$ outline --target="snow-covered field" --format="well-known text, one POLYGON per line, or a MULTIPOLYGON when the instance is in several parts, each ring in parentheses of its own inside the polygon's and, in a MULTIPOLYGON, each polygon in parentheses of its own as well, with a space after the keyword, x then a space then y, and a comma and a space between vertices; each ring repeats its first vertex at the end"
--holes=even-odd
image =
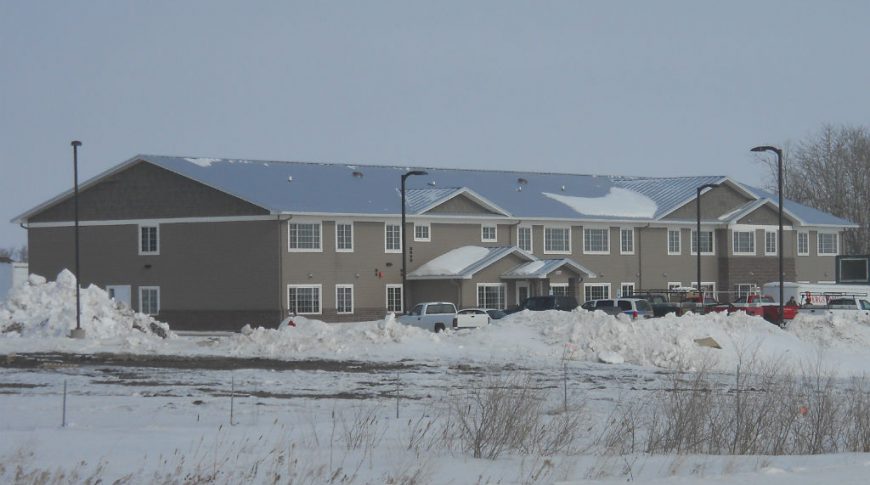
POLYGON ((390 315, 379 321, 334 325, 299 317, 295 327, 279 330, 256 328, 225 337, 178 337, 163 324, 115 305, 102 290, 94 287, 82 291, 84 340, 65 337, 75 325, 74 280, 62 273, 54 283, 33 277, 29 285, 13 292, 0 310, 0 384, 0 481, 11 481, 19 471, 64 474, 60 483, 79 483, 96 474, 106 481, 128 476, 131 483, 184 482, 185 476, 212 477, 220 484, 282 477, 278 482, 308 483, 573 483, 584 480, 661 481, 668 483, 816 483, 835 480, 845 483, 866 483, 870 454, 840 454, 805 457, 763 456, 605 455, 592 448, 617 403, 642 401, 666 386, 673 369, 712 368, 727 377, 747 355, 794 370, 820 364, 844 377, 864 375, 870 367, 870 322, 848 317, 798 318, 782 330, 758 318, 738 314, 672 317, 637 322, 583 311, 518 313, 482 329, 436 334, 401 325, 390 315), (476 459, 461 450, 433 444, 434 429, 444 422, 457 395, 480 389, 491 377, 509 374, 530 375, 550 415, 566 404, 587 423, 577 441, 581 448, 549 455, 508 452, 494 460, 476 459), (73 365, 46 361, 38 366, 20 366, 21 354, 37 353, 140 355, 159 361, 166 356, 222 358, 237 364, 207 369, 78 361, 73 365), (261 364, 244 365, 245 359, 271 359, 291 362, 277 371, 261 364), (294 361, 340 361, 338 365, 293 366, 294 361), (64 383, 67 387, 67 426, 61 427, 64 383), (698 345, 695 340, 711 337, 722 349, 698 345))

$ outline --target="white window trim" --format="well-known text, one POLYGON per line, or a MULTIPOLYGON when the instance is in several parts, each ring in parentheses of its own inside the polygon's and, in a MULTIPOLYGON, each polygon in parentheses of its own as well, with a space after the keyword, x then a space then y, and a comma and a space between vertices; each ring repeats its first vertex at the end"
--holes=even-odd
POLYGON ((583 254, 596 255, 609 255, 611 243, 610 238, 610 227, 590 226, 584 226, 583 229, 582 244, 583 254), (607 249, 603 251, 590 251, 586 249, 585 243, 586 239, 585 237, 587 230, 604 230, 607 237, 607 249))
POLYGON ((765 230, 764 253, 765 256, 774 256, 778 254, 779 246, 778 231, 765 230), (768 234, 774 234, 774 239, 775 251, 771 252, 768 251, 768 247, 767 242, 768 234))
POLYGON ((323 252, 323 225, 322 221, 296 221, 292 220, 287 223, 288 252, 297 252, 301 253, 306 252, 323 252), (292 225, 296 225, 301 224, 309 225, 313 224, 317 224, 319 233, 318 237, 319 241, 319 247, 315 248, 291 248, 291 236, 290 230, 292 225))
POLYGON ((403 229, 400 223, 384 222, 384 229, 383 233, 384 237, 384 247, 385 253, 402 253, 402 233, 403 229), (399 227, 399 249, 388 249, 387 246, 388 237, 387 236, 387 228, 390 226, 395 226, 399 227))
POLYGON ((507 285, 504 283, 477 283, 475 288, 476 298, 476 303, 478 307, 483 308, 493 308, 502 309, 507 307, 507 285), (496 306, 494 307, 484 307, 483 304, 480 300, 480 287, 497 287, 502 289, 502 293, 504 297, 502 302, 504 307, 500 308, 496 306))
POLYGON ((431 242, 431 235, 432 231, 430 223, 414 223, 414 242, 431 242), (427 237, 423 238, 417 236, 417 227, 427 227, 427 237))
POLYGON ((667 289, 670 290, 676 288, 682 288, 682 282, 678 281, 668 281, 667 284, 667 289))
MULTIPOLYGON (((706 231, 702 229, 701 233, 711 233, 711 252, 701 252, 701 256, 714 256, 716 253, 716 244, 715 231, 713 230, 706 231)), ((698 230, 693 228, 690 232, 690 236, 691 238, 689 247, 690 249, 690 255, 697 256, 697 251, 691 248, 694 242, 695 244, 695 234, 698 230)))
POLYGON ((546 254, 572 254, 572 231, 570 226, 556 225, 547 225, 549 226, 544 226, 543 235, 544 240, 543 253, 546 254), (547 229, 552 229, 567 230, 568 237, 567 239, 568 247, 567 251, 561 251, 547 250, 547 242, 546 237, 547 229))
POLYGON ((621 282, 620 285, 620 297, 624 297, 628 296, 622 293, 624 292, 622 291, 624 287, 629 286, 632 288, 632 294, 634 294, 634 290, 636 289, 636 283, 634 282, 621 282))
POLYGON ((635 232, 634 228, 630 227, 620 227, 619 230, 619 249, 621 255, 631 255, 635 254, 635 250, 634 250, 636 242, 635 232), (622 243, 623 231, 630 231, 632 242, 632 246, 631 244, 632 250, 630 251, 623 251, 623 247, 622 243))
POLYGON ((590 300, 586 300, 586 289, 592 287, 607 287, 607 299, 612 298, 611 287, 611 283, 584 283, 583 288, 584 289, 583 294, 584 302, 590 300))
POLYGON ((385 287, 385 307, 388 311, 392 311, 401 312, 404 308, 404 293, 402 284, 387 284, 385 287), (401 294, 399 310, 389 310, 389 293, 391 288, 398 288, 402 291, 399 293, 401 294))
POLYGON ((817 256, 835 256, 839 255, 839 250, 840 242, 839 233, 836 232, 820 231, 817 234, 817 256), (820 241, 822 235, 833 235, 835 238, 835 251, 832 253, 822 253, 820 250, 821 246, 820 241))
POLYGON ((138 289, 138 301, 139 313, 145 313, 142 308, 143 300, 143 290, 156 290, 157 298, 157 313, 147 313, 147 315, 156 315, 160 313, 161 307, 161 303, 160 286, 139 286, 138 289))
POLYGON ((681 229, 677 228, 668 228, 667 231, 666 242, 667 246, 666 247, 668 255, 682 255, 682 233, 681 229), (676 231, 677 235, 677 251, 672 251, 670 243, 671 233, 676 231))
POLYGON ((481 227, 481 242, 497 242, 498 238, 497 229, 497 225, 483 224, 481 227), (488 239, 484 237, 485 229, 492 229, 495 236, 494 238, 490 238, 488 239))
POLYGON ((138 241, 139 255, 160 255, 160 228, 159 224, 138 224, 138 241), (155 228, 156 232, 156 239, 157 249, 154 251, 144 251, 142 245, 142 228, 155 228))
POLYGON ((736 230, 732 230, 732 238, 731 249, 732 255, 737 256, 753 256, 757 254, 756 230, 738 230, 734 229, 736 230), (750 233, 752 236, 753 247, 754 251, 750 252, 739 252, 735 250, 736 233, 750 233))
POLYGON ((355 299, 354 284, 335 284, 335 305, 336 313, 342 315, 353 314, 355 309, 355 305, 354 301, 355 299), (338 289, 350 288, 351 292, 350 297, 350 312, 338 311, 338 289))
POLYGON ((296 314, 301 315, 318 315, 322 314, 323 302, 323 297, 322 284, 288 284, 286 294, 287 307, 288 311, 291 308, 289 290, 292 288, 318 288, 318 308, 316 312, 296 312, 296 314))
POLYGON ((334 230, 335 238, 335 252, 354 252, 355 227, 353 221, 335 221, 335 226, 334 230), (351 247, 349 248, 339 249, 338 244, 339 240, 338 231, 338 225, 349 225, 351 233, 351 247))
POLYGON ((529 233, 529 250, 522 249, 532 254, 534 252, 533 237, 533 227, 529 225, 518 225, 516 235, 517 246, 519 247, 519 233, 520 229, 528 229, 529 233))
POLYGON ((810 246, 809 231, 798 231, 796 237, 796 254, 799 256, 810 256, 810 246), (806 238, 806 251, 802 252, 800 250, 800 243, 799 243, 801 235, 804 235, 806 238))

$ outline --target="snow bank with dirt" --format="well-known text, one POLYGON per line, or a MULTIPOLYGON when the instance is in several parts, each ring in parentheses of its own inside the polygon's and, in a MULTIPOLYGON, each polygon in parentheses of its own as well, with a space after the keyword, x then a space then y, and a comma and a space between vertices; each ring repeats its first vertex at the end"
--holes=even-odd
MULTIPOLYGON (((0 338, 33 338, 42 339, 67 337, 76 326, 76 277, 70 272, 64 269, 54 281, 49 282, 39 275, 31 275, 27 284, 12 290, 7 300, 0 307, 0 338)), ((138 337, 155 338, 173 336, 168 325, 141 313, 137 313, 122 303, 114 302, 102 288, 91 286, 81 289, 81 325, 86 331, 86 340, 95 340, 138 337)))

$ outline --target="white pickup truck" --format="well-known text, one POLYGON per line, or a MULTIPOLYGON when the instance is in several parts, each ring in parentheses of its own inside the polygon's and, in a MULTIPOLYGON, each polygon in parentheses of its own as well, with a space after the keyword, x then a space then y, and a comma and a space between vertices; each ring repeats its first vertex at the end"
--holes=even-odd
POLYGON ((827 304, 823 305, 805 305, 800 308, 799 314, 806 315, 824 315, 840 313, 858 314, 868 316, 870 316, 870 302, 867 297, 859 296, 838 296, 827 299, 827 304))
POLYGON ((405 324, 436 332, 442 332, 448 329, 453 329, 484 326, 489 323, 490 318, 487 314, 480 315, 476 313, 457 313, 456 306, 449 302, 430 302, 417 304, 409 313, 399 317, 399 322, 405 324))

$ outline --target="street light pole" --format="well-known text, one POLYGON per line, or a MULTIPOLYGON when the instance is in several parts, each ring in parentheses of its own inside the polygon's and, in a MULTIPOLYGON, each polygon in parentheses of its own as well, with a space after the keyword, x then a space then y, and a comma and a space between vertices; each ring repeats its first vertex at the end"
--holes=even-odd
POLYGON ((85 330, 81 328, 80 270, 79 231, 79 198, 78 181, 77 158, 77 148, 83 144, 78 140, 70 142, 73 149, 74 175, 74 238, 75 264, 76 304, 76 328, 70 332, 70 337, 80 339, 85 337, 85 330))
POLYGON ((401 271, 402 289, 401 312, 405 312, 406 291, 407 257, 405 226, 406 224, 406 180, 409 176, 420 175, 426 175, 427 171, 417 170, 411 170, 401 175, 401 225, 400 229, 401 235, 402 265, 401 271))
POLYGON ((783 246, 783 168, 782 151, 780 148, 772 146, 758 146, 751 149, 752 152, 759 152, 772 151, 777 155, 778 181, 778 246, 777 246, 779 265, 779 319, 778 326, 784 327, 784 299, 783 246))
POLYGON ((705 189, 718 187, 720 184, 705 184, 697 187, 696 206, 697 218, 696 241, 697 269, 697 287, 700 297, 700 307, 703 311, 705 301, 704 294, 702 287, 701 270, 701 248, 700 244, 701 236, 701 205, 700 200, 701 192, 705 189))

